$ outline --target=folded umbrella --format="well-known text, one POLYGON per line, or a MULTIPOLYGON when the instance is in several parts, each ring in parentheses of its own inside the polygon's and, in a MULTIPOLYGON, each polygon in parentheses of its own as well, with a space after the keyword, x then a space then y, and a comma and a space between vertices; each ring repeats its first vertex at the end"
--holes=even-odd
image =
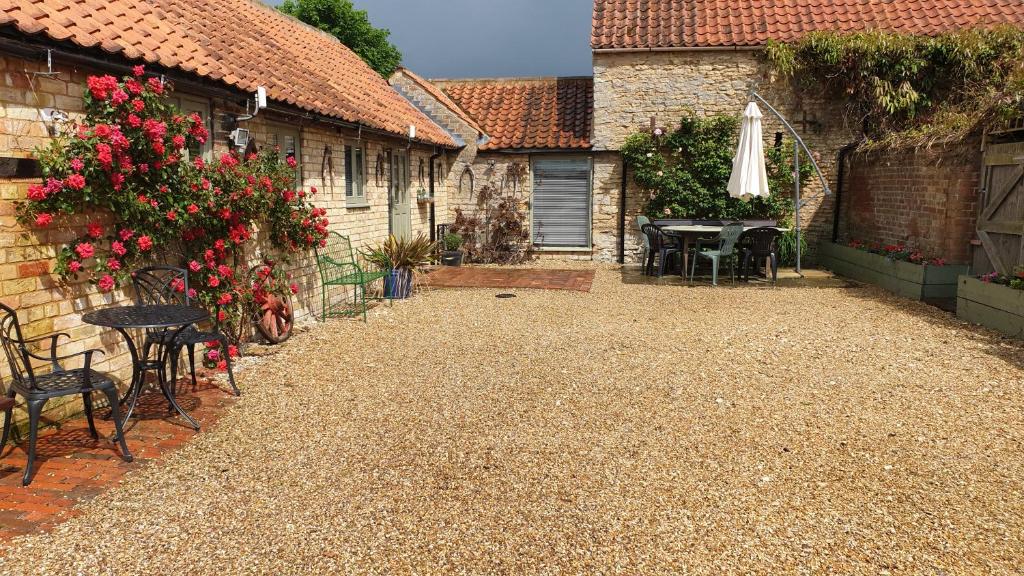
POLYGON ((765 162, 763 136, 761 121, 762 114, 755 102, 750 102, 746 108, 743 115, 739 144, 733 163, 733 168, 727 188, 730 196, 747 201, 754 197, 761 196, 768 196, 770 193, 765 162))

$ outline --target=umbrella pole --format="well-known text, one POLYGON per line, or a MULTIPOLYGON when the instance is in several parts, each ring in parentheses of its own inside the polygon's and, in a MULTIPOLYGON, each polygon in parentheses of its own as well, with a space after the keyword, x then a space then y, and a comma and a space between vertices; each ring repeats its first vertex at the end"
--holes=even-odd
POLYGON ((794 144, 794 160, 793 164, 794 168, 795 195, 794 218, 796 241, 796 273, 802 276, 801 261, 801 227, 800 214, 801 202, 800 161, 799 157, 800 153, 800 143, 795 141, 794 144))

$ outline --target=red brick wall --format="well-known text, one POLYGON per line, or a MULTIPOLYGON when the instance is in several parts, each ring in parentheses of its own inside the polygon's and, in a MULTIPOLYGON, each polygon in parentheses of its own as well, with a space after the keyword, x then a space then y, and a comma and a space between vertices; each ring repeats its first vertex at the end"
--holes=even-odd
POLYGON ((976 206, 980 174, 980 142, 973 138, 961 142, 921 149, 901 149, 854 153, 848 158, 841 199, 840 241, 859 240, 880 242, 884 244, 904 243, 922 250, 928 255, 944 258, 951 263, 969 262, 970 242, 975 236, 976 206))

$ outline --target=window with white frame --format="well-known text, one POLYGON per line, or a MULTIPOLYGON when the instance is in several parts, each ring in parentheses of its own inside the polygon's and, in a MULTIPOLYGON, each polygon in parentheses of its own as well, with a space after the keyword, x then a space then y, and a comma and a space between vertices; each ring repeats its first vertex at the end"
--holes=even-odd
MULTIPOLYGON (((209 100, 183 95, 178 95, 171 98, 171 102, 180 110, 183 115, 188 116, 194 113, 199 115, 202 118, 204 126, 212 136, 213 130, 209 100)), ((205 160, 210 160, 212 157, 213 145, 213 139, 211 135, 204 144, 195 143, 189 147, 185 152, 186 160, 190 160, 200 156, 205 160)))
POLYGON ((346 202, 350 205, 366 205, 365 190, 365 153, 362 145, 346 145, 344 157, 345 168, 345 184, 346 202))
POLYGON ((301 164, 300 136, 298 131, 287 127, 273 124, 268 124, 267 129, 267 145, 277 148, 280 159, 286 161, 290 158, 294 158, 296 177, 300 177, 299 168, 301 164))

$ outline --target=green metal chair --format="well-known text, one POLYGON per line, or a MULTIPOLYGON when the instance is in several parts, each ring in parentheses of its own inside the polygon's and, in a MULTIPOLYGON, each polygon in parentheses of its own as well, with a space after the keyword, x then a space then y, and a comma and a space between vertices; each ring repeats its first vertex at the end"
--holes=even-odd
POLYGON ((731 264, 731 276, 734 283, 737 251, 736 246, 737 241, 744 231, 744 224, 736 222, 724 226, 717 237, 712 239, 697 239, 693 260, 691 266, 690 282, 693 283, 697 262, 702 258, 710 259, 712 263, 712 285, 717 285, 717 280, 720 263, 723 259, 729 259, 731 264), (704 247, 714 247, 708 250, 703 250, 704 247))
POLYGON ((367 322, 367 304, 366 292, 367 286, 375 281, 384 278, 388 273, 384 271, 366 270, 356 259, 349 238, 337 232, 331 232, 327 238, 325 246, 315 248, 315 255, 322 282, 322 317, 325 321, 330 316, 349 316, 359 313, 355 306, 361 307, 364 322, 367 322), (329 290, 331 286, 353 286, 353 308, 341 310, 339 305, 330 304, 329 290))

